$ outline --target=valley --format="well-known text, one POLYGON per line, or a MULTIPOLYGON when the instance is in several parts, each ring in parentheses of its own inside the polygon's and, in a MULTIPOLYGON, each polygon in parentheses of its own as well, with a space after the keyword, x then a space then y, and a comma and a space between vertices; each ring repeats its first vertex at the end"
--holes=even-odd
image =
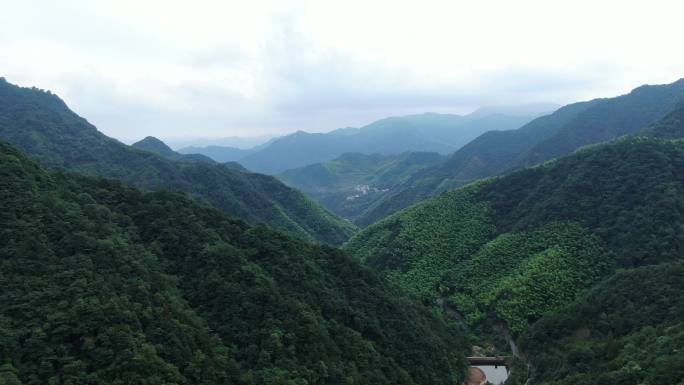
MULTIPOLYGON (((473 132, 467 144, 454 142, 450 154, 402 147, 392 153, 332 152, 321 148, 328 158, 292 168, 277 168, 275 176, 256 173, 246 164, 201 154, 179 153, 151 135, 129 146, 104 135, 50 92, 17 86, 0 80, 0 289, 0 384, 144 383, 149 384, 461 384, 483 374, 511 385, 592 383, 659 384, 684 381, 684 364, 679 353, 684 345, 684 260, 684 83, 640 87, 626 95, 571 104, 512 129, 473 132)), ((457 132, 464 117, 422 115, 373 123, 383 131, 399 121, 413 129, 426 117, 443 131, 451 127, 457 132)), ((368 127, 330 134, 347 135, 373 131, 368 127)), ((293 138, 289 152, 307 152, 293 138)), ((262 149, 286 145, 276 140, 262 149)))
POLYGON ((406 180, 418 173, 444 161, 445 157, 437 153, 423 152, 406 152, 394 155, 347 153, 333 160, 286 171, 275 176, 286 184, 300 190, 339 216, 350 220, 354 220, 397 189, 406 180))

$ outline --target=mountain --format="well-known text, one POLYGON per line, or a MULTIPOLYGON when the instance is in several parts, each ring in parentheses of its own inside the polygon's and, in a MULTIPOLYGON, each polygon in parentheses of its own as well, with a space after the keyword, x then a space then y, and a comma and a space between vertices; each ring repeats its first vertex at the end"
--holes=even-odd
POLYGON ((177 193, 166 191, 142 192, 119 181, 88 177, 73 173, 49 174, 7 144, 0 143, 0 276, 0 380, 4 384, 366 384, 461 384, 466 365, 463 353, 468 344, 460 331, 338 249, 306 243, 263 226, 252 226, 177 193))
POLYGON ((417 175, 383 199, 356 220, 358 225, 367 226, 401 209, 442 191, 461 186, 473 180, 502 174, 567 154, 584 145, 597 143, 637 132, 656 122, 684 100, 684 79, 671 84, 642 86, 625 95, 612 98, 600 99, 568 105, 549 115, 538 118, 516 130, 486 132, 457 151, 445 162, 417 175))
POLYGON ((207 163, 216 163, 211 158, 200 154, 192 153, 186 155, 175 152, 162 141, 154 137, 149 136, 131 145, 131 147, 154 153, 168 159, 173 160, 199 161, 207 163))
POLYGON ((222 163, 234 161, 238 161, 257 150, 249 149, 243 149, 232 147, 210 145, 212 146, 200 147, 190 146, 179 149, 178 152, 182 154, 200 154, 210 158, 218 162, 222 163))
POLYGON ((684 361, 681 355, 681 348, 684 344, 684 268, 680 262, 620 271, 556 314, 545 317, 535 324, 521 340, 521 348, 531 357, 530 370, 533 380, 529 382, 523 374, 527 372, 526 368, 513 368, 514 376, 507 383, 518 385, 529 384, 554 384, 563 385, 586 384, 681 384, 684 379, 684 361))
POLYGON ((0 84, 0 139, 6 141, 50 168, 67 169, 87 174, 119 179, 146 189, 168 189, 187 193, 230 214, 253 223, 262 222, 305 239, 336 244, 343 242, 355 231, 353 225, 337 217, 306 197, 301 192, 291 189, 272 177, 263 175, 242 172, 223 165, 201 162, 173 161, 147 151, 143 151, 123 144, 100 133, 96 128, 70 110, 63 101, 53 94, 34 88, 23 88, 10 84, 3 80, 0 84))
POLYGON ((339 216, 353 220, 375 202, 392 191, 396 187, 415 173, 428 167, 433 166, 443 161, 444 157, 436 153, 410 152, 394 155, 347 153, 333 160, 286 171, 276 176, 288 185, 302 191, 339 216))
POLYGON ((553 136, 537 144, 525 153, 520 156, 514 168, 532 165, 567 154, 580 147, 609 140, 625 135, 634 133, 659 120, 684 100, 684 78, 679 81, 665 85, 650 85, 638 87, 626 95, 599 101, 593 106, 580 114, 569 123, 560 128, 553 136))
POLYGON ((487 130, 505 130, 517 128, 530 121, 532 117, 499 115, 473 116, 427 113, 425 114, 386 118, 360 128, 350 128, 340 129, 327 133, 308 133, 301 131, 277 139, 262 149, 244 157, 238 161, 252 171, 277 174, 289 169, 297 168, 334 159, 345 153, 352 152, 367 154, 397 154, 405 152, 436 152, 445 154, 453 152, 487 130))
POLYGON ((432 298, 467 324, 477 344, 498 347, 494 353, 501 353, 509 331, 513 338, 523 335, 544 315, 559 313, 587 290, 613 274, 616 269, 626 269, 681 261, 681 253, 684 243, 684 141, 630 136, 605 145, 590 146, 566 157, 504 176, 487 179, 437 196, 403 210, 369 227, 351 239, 344 248, 403 288, 432 298))
POLYGON ((162 141, 152 136, 148 136, 143 139, 139 141, 132 144, 131 146, 138 149, 151 152, 166 158, 178 159, 182 157, 169 147, 162 141))

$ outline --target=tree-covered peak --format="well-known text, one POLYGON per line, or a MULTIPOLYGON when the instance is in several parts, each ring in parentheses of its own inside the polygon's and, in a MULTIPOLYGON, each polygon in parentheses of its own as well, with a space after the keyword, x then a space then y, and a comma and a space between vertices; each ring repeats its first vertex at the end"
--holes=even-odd
POLYGON ((148 136, 143 139, 139 141, 132 144, 132 147, 152 152, 165 157, 171 156, 177 154, 167 145, 162 141, 152 136, 148 136))

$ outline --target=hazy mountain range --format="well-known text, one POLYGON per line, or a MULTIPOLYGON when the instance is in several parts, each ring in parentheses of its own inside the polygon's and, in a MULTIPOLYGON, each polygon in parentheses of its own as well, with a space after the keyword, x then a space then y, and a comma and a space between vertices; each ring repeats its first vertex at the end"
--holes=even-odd
POLYGON ((172 148, 177 150, 188 147, 202 147, 213 146, 230 147, 238 149, 248 149, 262 145, 278 137, 277 135, 258 135, 249 137, 245 136, 210 137, 168 137, 162 138, 164 142, 172 148))
POLYGON ((180 153, 197 153, 209 156, 218 161, 237 161, 250 170, 270 174, 276 174, 286 170, 333 159, 347 152, 388 155, 411 151, 450 153, 455 151, 482 133, 489 130, 505 130, 517 128, 533 119, 533 116, 508 115, 496 113, 489 114, 477 113, 465 116, 445 114, 425 113, 425 114, 386 118, 360 128, 345 128, 326 133, 309 133, 301 131, 275 139, 258 147, 246 150, 213 146, 205 148, 195 147, 180 149, 180 153))

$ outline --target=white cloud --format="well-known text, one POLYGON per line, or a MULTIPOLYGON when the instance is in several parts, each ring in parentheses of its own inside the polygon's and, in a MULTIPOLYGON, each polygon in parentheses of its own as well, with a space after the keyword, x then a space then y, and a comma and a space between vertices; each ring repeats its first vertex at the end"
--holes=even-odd
POLYGON ((63 97, 71 107, 113 137, 135 139, 148 134, 162 137, 255 135, 300 129, 325 130, 351 125, 359 125, 387 115, 425 111, 466 111, 483 105, 544 102, 561 103, 623 93, 640 84, 671 82, 684 75, 684 51, 679 49, 683 6, 676 1, 503 1, 234 1, 123 1, 47 0, 21 1, 1 0, 0 29, 0 75, 22 85, 49 88, 63 97))

